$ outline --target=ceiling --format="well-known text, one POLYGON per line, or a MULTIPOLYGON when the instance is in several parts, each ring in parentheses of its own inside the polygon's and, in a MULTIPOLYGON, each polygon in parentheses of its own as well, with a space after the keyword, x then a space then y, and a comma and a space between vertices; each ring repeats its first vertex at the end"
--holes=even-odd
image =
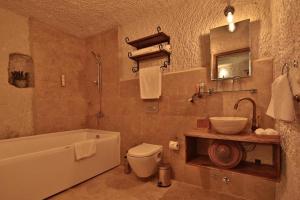
POLYGON ((48 24, 61 30, 81 38, 84 38, 98 33, 121 24, 127 23, 135 20, 150 13, 161 13, 161 11, 180 2, 184 2, 184 0, 0 0, 0 7, 8 9, 16 13, 24 16, 31 17, 48 24))

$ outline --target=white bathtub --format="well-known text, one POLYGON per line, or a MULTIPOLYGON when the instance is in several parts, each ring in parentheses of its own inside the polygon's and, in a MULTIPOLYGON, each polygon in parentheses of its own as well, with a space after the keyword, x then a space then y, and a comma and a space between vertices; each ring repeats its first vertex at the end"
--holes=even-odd
POLYGON ((84 129, 80 130, 52 133, 48 134, 11 139, 1 140, 0 143, 0 200, 40 200, 55 194, 99 174, 119 165, 120 163, 120 134, 117 132, 84 129), (73 143, 90 138, 97 138, 97 151, 94 156, 78 161, 75 160, 73 143))

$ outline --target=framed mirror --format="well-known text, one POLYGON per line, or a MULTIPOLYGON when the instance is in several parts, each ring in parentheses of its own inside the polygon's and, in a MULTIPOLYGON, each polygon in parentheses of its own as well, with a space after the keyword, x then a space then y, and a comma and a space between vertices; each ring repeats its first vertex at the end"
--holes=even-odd
POLYGON ((243 78, 250 77, 252 73, 251 64, 250 36, 249 35, 250 20, 244 20, 236 23, 236 29, 233 33, 228 31, 228 25, 215 28, 210 30, 210 36, 211 58, 211 80, 227 79, 231 79, 236 77, 243 78))
POLYGON ((216 79, 228 79, 236 77, 242 78, 251 76, 251 57, 250 48, 244 48, 246 49, 241 49, 222 53, 218 54, 215 55, 216 65, 216 75, 217 75, 216 79))

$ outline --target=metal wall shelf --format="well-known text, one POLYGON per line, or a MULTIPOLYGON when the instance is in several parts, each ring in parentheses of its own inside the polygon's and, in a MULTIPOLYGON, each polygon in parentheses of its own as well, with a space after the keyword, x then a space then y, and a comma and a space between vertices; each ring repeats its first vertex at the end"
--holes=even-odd
POLYGON ((130 52, 128 53, 128 57, 136 62, 136 66, 132 67, 132 71, 135 73, 139 71, 139 63, 144 60, 162 57, 167 57, 167 61, 165 61, 161 67, 162 68, 167 68, 167 67, 170 63, 170 55, 171 53, 162 48, 162 43, 166 43, 170 44, 170 36, 167 35, 163 32, 159 32, 162 30, 161 29, 158 25, 157 29, 158 33, 151 35, 132 41, 130 41, 128 37, 125 38, 125 42, 130 45, 138 49, 140 49, 148 47, 155 45, 160 45, 160 47, 159 51, 157 51, 149 53, 141 54, 143 55, 132 56, 130 52))

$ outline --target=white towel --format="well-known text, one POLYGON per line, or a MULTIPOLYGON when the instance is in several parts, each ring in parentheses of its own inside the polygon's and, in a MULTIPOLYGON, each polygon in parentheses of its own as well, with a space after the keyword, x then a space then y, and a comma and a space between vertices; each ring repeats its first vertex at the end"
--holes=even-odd
POLYGON ((294 121, 295 117, 295 111, 294 106, 293 97, 289 83, 288 79, 287 74, 283 74, 285 75, 281 75, 277 78, 275 80, 272 85, 272 95, 270 103, 266 114, 273 118, 289 122, 294 121))
MULTIPOLYGON (((131 56, 136 56, 145 54, 150 53, 156 52, 161 50, 160 49, 159 45, 155 45, 157 46, 153 46, 145 48, 144 48, 137 50, 131 52, 131 56)), ((162 49, 166 51, 171 52, 171 45, 167 44, 163 44, 162 47, 162 49)))
POLYGON ((294 68, 294 67, 290 69, 289 73, 289 77, 292 90, 294 96, 299 95, 300 95, 300 68, 294 68))
POLYGON ((255 130, 256 135, 271 135, 275 136, 280 134, 275 130, 270 128, 265 129, 259 128, 255 130))
POLYGON ((160 95, 161 97, 162 79, 162 74, 160 68, 160 66, 152 66, 154 67, 141 68, 139 71, 140 92, 141 98, 144 99, 159 99, 160 95))
POLYGON ((76 160, 79 160, 93 156, 95 153, 96 155, 96 143, 95 139, 91 139, 83 141, 75 143, 74 142, 75 156, 76 160))

